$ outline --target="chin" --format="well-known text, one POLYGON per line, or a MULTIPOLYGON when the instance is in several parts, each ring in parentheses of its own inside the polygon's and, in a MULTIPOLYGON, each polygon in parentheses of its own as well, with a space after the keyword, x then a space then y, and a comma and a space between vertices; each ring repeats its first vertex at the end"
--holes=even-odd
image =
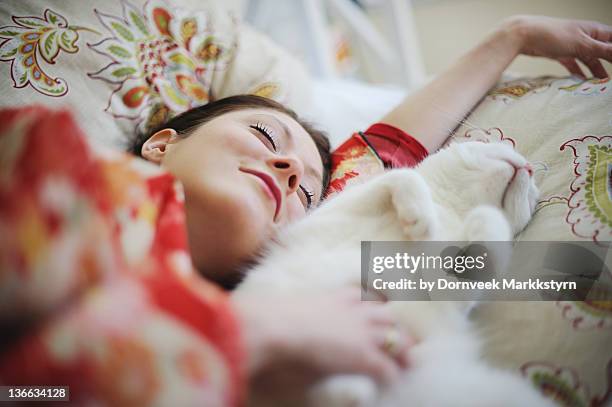
POLYGON ((238 209, 232 212, 218 212, 213 216, 210 210, 204 219, 199 219, 200 223, 192 222, 188 225, 190 251, 193 265, 202 276, 215 282, 225 288, 233 288, 241 279, 249 265, 251 265, 260 252, 262 247, 268 239, 269 231, 268 225, 250 211, 248 205, 244 205, 240 208, 234 206, 230 209, 238 209))
POLYGON ((214 258, 201 256, 193 259, 193 264, 198 273, 205 278, 214 282, 226 290, 232 290, 243 280, 250 269, 256 265, 256 261, 259 257, 259 252, 240 255, 233 255, 228 254, 214 258))

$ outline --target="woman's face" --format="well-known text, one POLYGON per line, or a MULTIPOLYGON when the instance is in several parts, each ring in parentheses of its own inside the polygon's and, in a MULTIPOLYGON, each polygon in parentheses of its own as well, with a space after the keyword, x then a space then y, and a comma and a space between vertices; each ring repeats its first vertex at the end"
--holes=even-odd
POLYGON ((273 236, 280 227, 305 215, 309 207, 317 204, 321 197, 323 165, 315 143, 299 123, 283 113, 268 109, 247 109, 224 114, 202 125, 187 138, 178 138, 172 130, 160 131, 143 145, 143 157, 158 162, 184 184, 185 204, 189 242, 194 265, 208 277, 220 282, 231 282, 237 277, 236 272, 245 261, 251 260, 265 242, 273 236))

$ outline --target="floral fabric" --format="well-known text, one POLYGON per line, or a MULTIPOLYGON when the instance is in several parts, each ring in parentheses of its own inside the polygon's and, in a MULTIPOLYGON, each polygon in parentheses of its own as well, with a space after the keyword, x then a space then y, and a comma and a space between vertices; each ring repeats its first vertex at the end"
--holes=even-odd
POLYGON ((0 111, 0 316, 4 352, 0 356, 0 384, 25 384, 70 385, 70 400, 77 405, 195 405, 218 406, 239 405, 243 397, 242 349, 237 324, 225 294, 194 273, 188 253, 181 187, 170 175, 138 159, 91 148, 69 114, 38 108, 0 111))
POLYGON ((34 0, 25 0, 17 2, 0 2, 0 89, 3 96, 0 106, 9 107, 38 103, 53 107, 60 103, 71 107, 90 138, 117 148, 126 148, 139 132, 146 132, 181 112, 227 96, 239 94, 256 94, 274 99, 300 111, 310 103, 309 77, 301 63, 269 40, 239 21, 224 2, 200 0, 113 0, 102 3, 89 0, 68 0, 47 4, 34 0))
MULTIPOLYGON (((507 143, 527 157, 537 169, 535 176, 541 195, 534 215, 528 226, 516 239, 540 241, 553 240, 589 240, 600 243, 612 241, 612 94, 610 79, 589 79, 543 77, 539 78, 521 78, 498 84, 457 128, 449 142, 477 141, 507 143)), ((484 338, 483 356, 491 363, 521 374, 561 406, 609 406, 612 401, 612 302, 593 301, 528 302, 495 302, 479 304, 471 318, 484 338)), ((419 149, 409 143, 399 143, 409 138, 395 136, 392 129, 387 133, 395 142, 376 146, 371 134, 380 134, 377 124, 363 134, 356 133, 334 153, 334 171, 330 190, 334 193, 348 185, 361 183, 383 170, 383 166, 411 166, 418 162, 419 149), (415 158, 415 162, 394 159, 403 155, 415 158)))
MULTIPOLYGON (((520 78, 498 84, 455 132, 453 140, 459 142, 473 140, 510 143, 533 163, 540 194, 535 213, 527 228, 515 239, 527 241, 559 240, 563 241, 584 240, 600 243, 612 240, 612 93, 609 79, 581 79, 574 77, 541 77, 537 78, 520 78)), ((612 401, 612 303, 608 301, 562 301, 529 303, 483 303, 473 319, 485 335, 485 356, 492 362, 521 373, 562 406, 608 406, 612 401)))

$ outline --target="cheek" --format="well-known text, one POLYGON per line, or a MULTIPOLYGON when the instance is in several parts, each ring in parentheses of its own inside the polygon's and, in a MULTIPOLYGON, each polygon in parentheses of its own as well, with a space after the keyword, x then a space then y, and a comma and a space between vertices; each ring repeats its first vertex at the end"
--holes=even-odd
POLYGON ((269 209, 263 206, 260 199, 252 195, 248 185, 242 185, 239 178, 232 181, 233 188, 226 188, 228 183, 213 185, 207 190, 206 199, 201 199, 199 195, 193 196, 186 192, 187 198, 185 204, 186 209, 189 241, 194 261, 199 268, 208 269, 218 269, 231 268, 252 257, 271 236, 273 232, 270 221, 266 220, 269 215, 269 209))
POLYGON ((297 195, 291 197, 287 202, 287 222, 289 223, 297 220, 305 216, 306 212, 303 205, 297 195))
POLYGON ((264 158, 268 152, 267 148, 256 136, 245 130, 241 129, 226 135, 222 140, 222 148, 234 155, 241 157, 250 157, 258 159, 264 158))

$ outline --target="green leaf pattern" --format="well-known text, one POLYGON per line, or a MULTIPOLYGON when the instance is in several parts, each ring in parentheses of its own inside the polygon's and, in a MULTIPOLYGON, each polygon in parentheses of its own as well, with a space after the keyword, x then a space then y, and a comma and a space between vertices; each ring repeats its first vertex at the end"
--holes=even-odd
POLYGON ((130 67, 124 67, 116 69, 112 73, 112 75, 118 78, 121 78, 129 76, 134 74, 138 71, 134 68, 130 67))
POLYGON ((185 110, 208 102, 212 78, 216 70, 225 68, 224 61, 229 61, 236 46, 234 38, 232 42, 214 35, 208 14, 200 11, 190 11, 176 8, 171 10, 163 0, 148 0, 140 10, 128 1, 122 1, 123 9, 122 16, 108 14, 96 11, 96 15, 109 34, 97 43, 89 46, 96 51, 109 57, 114 62, 94 73, 90 77, 119 85, 110 97, 108 112, 114 116, 135 120, 142 130, 152 127, 158 122, 185 110))
POLYGON ((60 38, 59 46, 65 51, 70 53, 74 53, 78 51, 78 47, 76 46, 76 42, 78 39, 78 35, 76 31, 71 29, 67 29, 62 31, 60 38))
POLYGON ((18 31, 13 31, 9 29, 2 29, 4 30, 0 31, 0 37, 5 38, 10 38, 18 35, 21 33, 18 31))
POLYGON ((17 18, 18 23, 23 26, 29 28, 34 28, 34 29, 45 26, 44 21, 40 19, 21 18, 17 18))
POLYGON ((42 47, 40 50, 41 55, 46 62, 52 63, 55 56, 59 51, 59 46, 57 41, 58 31, 56 30, 52 30, 45 33, 41 38, 42 47))
POLYGON ((6 26, 0 27, 0 38, 7 39, 0 47, 0 61, 11 62, 11 75, 15 88, 22 88, 28 85, 38 92, 45 95, 55 97, 61 96, 67 93, 68 89, 66 81, 60 78, 54 78, 47 74, 39 63, 40 59, 53 65, 61 49, 69 53, 74 53, 78 51, 76 44, 79 37, 77 31, 85 28, 81 27, 69 27, 65 18, 49 9, 45 9, 42 17, 14 17, 13 20, 18 26, 6 26))
POLYGON ((107 49, 115 56, 124 59, 128 59, 132 56, 130 52, 126 49, 118 45, 112 45, 107 49))
POLYGON ((135 12, 130 10, 129 14, 130 16, 130 20, 134 25, 140 32, 142 34, 145 36, 149 36, 149 31, 144 22, 141 16, 140 16, 135 12))
POLYGON ((12 50, 8 51, 7 52, 0 55, 0 59, 4 60, 7 59, 11 59, 17 52, 18 48, 13 48, 12 50))
POLYGON ((111 24, 112 28, 119 34, 119 36, 126 40, 126 41, 133 42, 135 41, 135 38, 131 31, 119 23, 115 22, 114 22, 112 23, 111 24))
POLYGON ((52 49, 54 44, 56 45, 57 44, 55 40, 56 34, 57 36, 57 31, 51 31, 49 35, 46 38, 44 42, 44 48, 46 53, 49 53, 51 49, 52 49))
POLYGON ((571 150, 574 156, 574 168, 575 178, 570 186, 571 194, 568 200, 569 212, 565 219, 575 235, 597 241, 607 241, 612 240, 612 135, 595 136, 587 135, 583 137, 569 140, 561 146, 560 151, 571 150))

